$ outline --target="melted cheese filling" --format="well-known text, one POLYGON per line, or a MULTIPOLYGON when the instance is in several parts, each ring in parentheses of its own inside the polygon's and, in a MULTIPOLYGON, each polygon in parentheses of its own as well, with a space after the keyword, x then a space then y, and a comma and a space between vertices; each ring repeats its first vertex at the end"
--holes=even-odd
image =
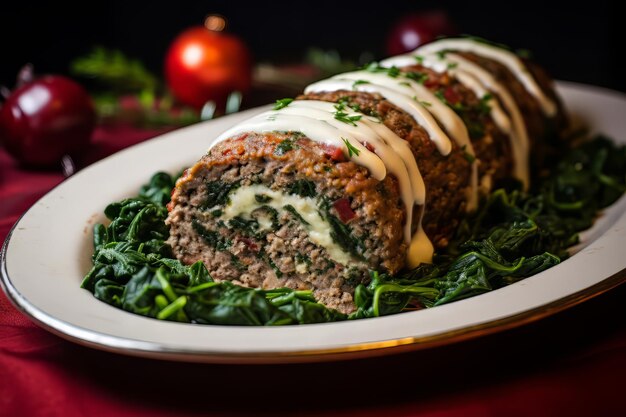
MULTIPOLYGON (((354 257, 342 249, 334 240, 331 235, 332 228, 328 222, 320 215, 316 200, 312 198, 288 194, 273 190, 263 185, 256 184, 250 186, 240 187, 233 191, 229 195, 230 202, 222 208, 223 212, 219 219, 225 221, 238 217, 246 219, 251 219, 250 213, 263 206, 270 206, 282 214, 285 210, 285 206, 292 206, 307 224, 300 223, 307 231, 310 240, 325 249, 332 260, 344 265, 355 261, 354 257), (266 202, 257 201, 256 195, 262 195, 271 199, 266 202)), ((262 230, 272 230, 272 221, 262 216, 258 218, 259 226, 262 230)))

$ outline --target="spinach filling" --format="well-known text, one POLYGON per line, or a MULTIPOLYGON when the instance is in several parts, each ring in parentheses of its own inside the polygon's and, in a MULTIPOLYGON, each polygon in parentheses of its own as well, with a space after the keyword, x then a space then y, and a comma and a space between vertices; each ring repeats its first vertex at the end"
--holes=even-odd
POLYGON ((330 226, 331 230, 330 235, 334 242, 338 244, 343 250, 361 260, 365 260, 364 255, 366 248, 362 239, 354 235, 351 227, 343 222, 331 213, 332 203, 327 197, 322 197, 319 204, 320 210, 320 214, 323 218, 330 226))
POLYGON ((215 180, 206 183, 206 198, 205 202, 201 208, 205 210, 217 206, 222 206, 229 202, 229 197, 230 192, 234 190, 240 186, 239 182, 230 183, 219 180, 215 180))
POLYGON ((288 193, 298 195, 302 197, 310 197, 312 198, 316 196, 316 190, 315 183, 309 180, 303 179, 298 179, 286 187, 288 193))

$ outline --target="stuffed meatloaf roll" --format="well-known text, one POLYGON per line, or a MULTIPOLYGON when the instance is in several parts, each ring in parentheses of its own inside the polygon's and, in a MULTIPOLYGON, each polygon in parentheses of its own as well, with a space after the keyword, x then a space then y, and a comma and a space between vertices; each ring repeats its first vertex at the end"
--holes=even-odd
POLYGON ((170 245, 178 259, 187 264, 202 260, 215 280, 228 280, 248 287, 312 289, 319 301, 346 314, 354 310, 353 296, 356 286, 369 280, 371 269, 393 274, 432 260, 434 251, 445 248, 465 213, 476 208, 479 199, 498 183, 515 179, 527 188, 530 181, 528 158, 531 147, 549 149, 542 141, 548 130, 562 132, 566 126, 561 104, 546 78, 509 51, 467 39, 437 41, 405 56, 398 57, 312 84, 295 100, 280 100, 274 108, 233 127, 216 139, 207 153, 177 181, 169 208, 170 245))

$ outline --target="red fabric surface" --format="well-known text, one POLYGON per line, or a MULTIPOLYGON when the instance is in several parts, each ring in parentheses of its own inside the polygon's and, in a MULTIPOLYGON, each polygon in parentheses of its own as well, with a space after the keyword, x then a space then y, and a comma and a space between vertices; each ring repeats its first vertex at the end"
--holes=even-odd
MULTIPOLYGON (((626 286, 622 286, 592 300, 548 318, 523 327, 469 341, 427 350, 384 357, 330 363, 272 366, 187 364, 131 357, 82 347, 40 329, 11 305, 4 294, 0 294, 0 416, 230 416, 253 415, 414 416, 553 416, 624 415, 623 391, 626 386, 626 286)), ((13 224, 30 205, 63 179, 59 173, 22 171, 0 149, 0 242, 4 239, 13 224)), ((156 134, 127 128, 114 131, 97 130, 93 147, 78 162, 85 164, 156 134)))

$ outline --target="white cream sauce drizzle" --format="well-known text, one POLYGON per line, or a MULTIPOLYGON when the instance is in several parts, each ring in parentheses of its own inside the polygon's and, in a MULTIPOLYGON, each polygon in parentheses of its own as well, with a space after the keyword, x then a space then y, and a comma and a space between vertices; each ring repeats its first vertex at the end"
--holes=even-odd
MULTIPOLYGON (((490 92, 499 97, 507 111, 508 115, 501 108, 498 100, 492 99, 488 101, 492 118, 501 131, 509 136, 514 162, 514 176, 521 181, 526 190, 529 185, 528 156, 529 151, 528 138, 525 123, 518 107, 510 92, 487 71, 478 65, 454 53, 447 53, 444 58, 434 55, 420 55, 419 63, 425 67, 430 68, 437 72, 448 72, 476 94, 479 98, 490 92)), ((380 65, 403 67, 417 64, 416 55, 408 54, 390 58, 382 61, 380 65)))
POLYGON ((382 86, 370 83, 366 84, 355 84, 353 80, 332 78, 317 82, 306 87, 305 93, 344 90, 360 91, 370 93, 378 93, 412 116, 420 126, 424 128, 442 155, 447 155, 451 152, 452 148, 451 142, 449 138, 439 125, 435 119, 425 107, 410 96, 398 92, 392 89, 382 86))
MULTIPOLYGON (((384 73, 373 73, 369 71, 356 71, 337 75, 327 80, 323 80, 308 86, 305 90, 305 93, 313 92, 334 91, 341 89, 380 93, 387 100, 405 111, 415 118, 417 123, 423 126, 441 153, 446 156, 451 150, 451 142, 448 134, 454 139, 456 143, 470 155, 475 156, 467 129, 461 118, 451 109, 440 101, 431 91, 421 84, 403 76, 392 77, 384 73), (447 134, 442 131, 439 124, 445 128, 447 134)), ((478 174, 477 163, 472 163, 471 170, 470 187, 467 197, 467 210, 471 211, 477 208, 478 202, 478 174)))
POLYGON ((386 169, 383 160, 365 147, 348 132, 315 117, 287 114, 279 110, 265 112, 251 118, 231 128, 219 136, 209 149, 221 141, 248 132, 257 132, 262 133, 266 132, 281 131, 301 132, 311 140, 347 150, 344 138, 358 151, 358 155, 349 156, 350 159, 357 159, 356 162, 368 169, 374 178, 381 180, 386 177, 386 169))
POLYGON ((545 94, 534 79, 518 56, 508 50, 470 39, 456 38, 452 39, 442 39, 422 46, 413 51, 412 55, 426 55, 448 50, 454 50, 474 53, 499 62, 507 67, 524 86, 527 91, 535 97, 545 115, 551 117, 555 115, 557 110, 555 103, 545 94))

